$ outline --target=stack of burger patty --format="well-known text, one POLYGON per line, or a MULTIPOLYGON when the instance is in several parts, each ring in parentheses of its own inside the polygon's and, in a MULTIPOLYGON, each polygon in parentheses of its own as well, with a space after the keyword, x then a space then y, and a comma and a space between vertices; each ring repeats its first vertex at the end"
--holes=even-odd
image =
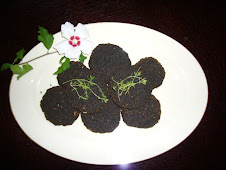
POLYGON ((141 128, 148 128, 154 126, 160 118, 161 111, 159 102, 151 93, 153 89, 159 87, 162 83, 165 76, 164 68, 161 65, 156 59, 149 57, 142 59, 139 62, 132 66, 128 55, 123 49, 118 46, 110 44, 99 44, 93 51, 90 57, 89 64, 89 70, 86 66, 79 62, 71 62, 71 68, 57 76, 59 86, 47 90, 41 102, 41 107, 45 115, 46 119, 56 125, 71 125, 77 119, 80 113, 83 122, 86 127, 93 132, 102 133, 111 132, 115 130, 119 124, 121 114, 124 122, 129 126, 141 128))

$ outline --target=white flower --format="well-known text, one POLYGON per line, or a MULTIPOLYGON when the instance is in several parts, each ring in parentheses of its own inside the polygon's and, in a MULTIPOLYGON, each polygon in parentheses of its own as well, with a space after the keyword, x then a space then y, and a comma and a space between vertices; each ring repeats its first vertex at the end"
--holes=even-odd
POLYGON ((65 22, 67 23, 61 25, 61 32, 63 37, 68 39, 58 44, 54 47, 59 53, 60 54, 64 54, 67 58, 74 59, 78 59, 81 53, 81 51, 84 55, 88 55, 91 54, 92 51, 94 46, 92 42, 89 39, 90 36, 89 35, 88 31, 84 25, 80 23, 79 22, 75 29, 74 26, 74 25, 68 22, 65 22))

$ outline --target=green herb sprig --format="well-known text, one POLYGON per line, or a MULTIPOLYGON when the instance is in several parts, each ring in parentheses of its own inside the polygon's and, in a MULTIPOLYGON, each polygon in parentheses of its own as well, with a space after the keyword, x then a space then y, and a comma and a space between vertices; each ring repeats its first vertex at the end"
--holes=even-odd
POLYGON ((63 83, 63 84, 68 83, 70 83, 71 88, 72 86, 72 91, 75 91, 77 94, 79 98, 79 99, 88 100, 89 96, 89 92, 90 92, 96 97, 103 102, 107 103, 108 101, 107 97, 104 94, 102 90, 99 85, 94 82, 93 81, 95 77, 90 75, 91 76, 87 79, 89 80, 83 79, 77 79, 79 78, 69 80, 63 83), (96 86, 98 89, 101 95, 96 94, 92 89, 91 87, 93 86, 96 86), (79 88, 80 88, 85 91, 84 92, 83 94, 79 94, 78 89, 79 88))
POLYGON ((112 87, 114 91, 117 91, 117 95, 120 102, 120 98, 123 94, 124 92, 125 94, 129 93, 130 88, 136 86, 134 85, 141 84, 146 85, 147 81, 146 78, 142 78, 141 75, 141 73, 138 68, 137 72, 135 72, 131 75, 124 79, 119 82, 115 81, 113 77, 111 78, 116 84, 116 85, 112 87))

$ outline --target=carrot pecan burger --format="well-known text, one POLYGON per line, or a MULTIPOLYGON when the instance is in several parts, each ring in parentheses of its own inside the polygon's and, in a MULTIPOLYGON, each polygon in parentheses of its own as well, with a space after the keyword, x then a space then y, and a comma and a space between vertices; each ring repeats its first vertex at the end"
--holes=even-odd
POLYGON ((41 108, 47 120, 48 120, 55 125, 62 125, 64 126, 73 124, 74 122, 78 117, 80 112, 71 105, 66 95, 65 91, 62 87, 58 86, 57 87, 53 87, 47 90, 47 91, 44 95, 41 101, 41 108))

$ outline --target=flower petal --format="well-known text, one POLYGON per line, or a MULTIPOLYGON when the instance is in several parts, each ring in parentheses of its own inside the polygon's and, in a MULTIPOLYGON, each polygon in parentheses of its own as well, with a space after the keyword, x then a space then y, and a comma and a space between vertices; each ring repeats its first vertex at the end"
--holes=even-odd
POLYGON ((94 45, 91 41, 87 40, 82 40, 84 41, 81 41, 80 47, 82 52, 86 55, 87 55, 91 54, 93 49, 94 49, 94 45))
POLYGON ((66 23, 61 25, 61 30, 62 36, 69 40, 72 35, 73 37, 74 33, 74 25, 68 22, 66 22, 66 23))
POLYGON ((90 36, 88 31, 85 25, 84 25, 80 23, 79 22, 75 29, 75 35, 80 37, 82 39, 88 39, 90 36))
POLYGON ((65 56, 68 58, 73 59, 77 58, 75 59, 79 58, 79 57, 81 53, 81 51, 79 47, 74 47, 70 46, 70 48, 65 52, 65 56))
POLYGON ((67 22, 63 25, 65 25, 71 29, 74 29, 74 25, 69 22, 67 22))
POLYGON ((66 52, 70 47, 71 46, 67 40, 61 42, 55 46, 53 47, 60 53, 58 54, 62 54, 66 52))

